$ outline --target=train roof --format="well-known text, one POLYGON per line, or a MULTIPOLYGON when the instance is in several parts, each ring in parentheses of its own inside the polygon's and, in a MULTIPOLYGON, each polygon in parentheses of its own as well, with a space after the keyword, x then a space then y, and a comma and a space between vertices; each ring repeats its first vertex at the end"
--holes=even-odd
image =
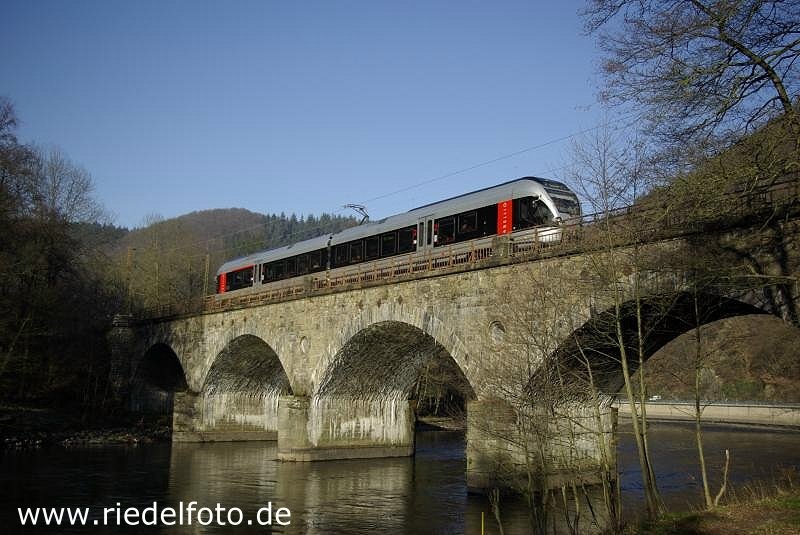
POLYGON ((218 269, 218 274, 253 265, 326 248, 329 240, 334 245, 414 225, 421 219, 431 216, 437 216, 443 212, 452 214, 467 211, 510 199, 528 196, 542 196, 548 194, 575 196, 567 186, 557 181, 535 177, 523 177, 497 185, 477 190, 443 200, 417 207, 406 212, 346 229, 336 234, 322 236, 286 246, 259 252, 227 262, 218 269))
POLYGON ((574 193, 564 184, 554 180, 537 177, 521 177, 523 178, 514 179, 497 185, 484 188, 424 205, 411 210, 410 212, 437 205, 472 197, 485 192, 508 192, 509 188, 513 194, 513 186, 519 184, 527 182, 535 182, 549 191, 555 193, 563 193, 572 195, 574 193))

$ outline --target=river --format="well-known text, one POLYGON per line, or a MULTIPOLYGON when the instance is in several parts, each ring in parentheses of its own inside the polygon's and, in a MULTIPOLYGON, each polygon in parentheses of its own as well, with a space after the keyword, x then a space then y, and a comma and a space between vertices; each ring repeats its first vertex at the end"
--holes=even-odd
MULTIPOLYGON (((37 533, 246 533, 456 533, 481 533, 481 519, 484 512, 486 533, 497 532, 486 498, 466 493, 463 433, 448 431, 422 431, 418 433, 416 457, 411 458, 295 463, 278 462, 275 442, 183 444, 151 444, 37 449, 5 452, 0 459, 0 531, 7 533, 22 532, 17 507, 88 507, 90 528, 39 528, 37 533), (143 526, 121 530, 115 525, 103 526, 102 508, 110 508, 108 516, 113 525, 118 510, 122 519, 126 508, 169 507, 177 509, 193 501, 200 507, 238 508, 242 515, 241 526, 203 526, 194 521, 192 527, 170 528, 143 526), (272 527, 247 527, 247 521, 257 518, 259 509, 271 505, 272 527), (278 527, 276 514, 279 508, 289 508, 280 519, 292 523, 278 527)), ((711 472, 718 481, 726 447, 731 451, 730 479, 736 489, 761 481, 767 485, 778 477, 780 467, 800 468, 800 433, 709 427, 704 434, 711 472)), ((700 502, 692 427, 683 424, 659 423, 652 426, 651 442, 655 451, 656 469, 666 502, 676 510, 700 502)), ((641 507, 638 466, 629 427, 621 424, 618 450, 623 500, 629 514, 641 507)), ((526 512, 519 502, 511 499, 502 503, 505 533, 526 533, 526 512)), ((222 522, 240 520, 236 514, 231 518, 221 513, 222 522)), ((267 509, 263 509, 261 521, 267 520, 267 509)))

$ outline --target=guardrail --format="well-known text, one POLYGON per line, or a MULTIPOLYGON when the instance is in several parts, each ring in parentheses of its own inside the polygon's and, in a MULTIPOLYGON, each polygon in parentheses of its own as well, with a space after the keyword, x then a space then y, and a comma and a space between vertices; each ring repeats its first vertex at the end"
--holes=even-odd
MULTIPOLYGON (((714 400, 701 400, 701 407, 716 405, 718 406, 743 407, 763 407, 785 409, 800 409, 800 403, 794 402, 756 401, 736 401, 714 400)), ((694 407, 695 401, 686 399, 675 400, 661 399, 655 400, 649 399, 645 402, 648 406, 653 405, 665 405, 688 406, 694 407)), ((628 399, 617 395, 612 403, 614 405, 628 404, 628 399)), ((637 404, 641 402, 636 400, 637 404)))
MULTIPOLYGON (((736 402, 702 402, 701 406, 702 414, 701 419, 704 423, 743 424, 761 425, 800 428, 800 404, 767 404, 736 402)), ((649 420, 690 421, 695 421, 695 409, 694 402, 674 402, 673 401, 646 401, 645 406, 649 420)), ((612 404, 618 408, 620 416, 630 417, 630 408, 627 401, 618 401, 612 404)))
POLYGON ((206 313, 267 304, 333 290, 413 278, 445 270, 469 270, 485 266, 490 260, 507 257, 511 262, 535 260, 539 258, 582 253, 610 245, 617 248, 634 242, 643 243, 699 232, 726 221, 729 227, 736 227, 737 220, 797 203, 800 196, 800 181, 794 178, 758 190, 731 193, 725 211, 715 217, 698 217, 694 213, 651 206, 647 204, 622 207, 606 212, 582 215, 559 226, 528 229, 511 236, 485 238, 460 244, 446 245, 424 253, 413 253, 388 259, 332 270, 324 277, 308 275, 289 280, 272 283, 267 287, 230 296, 224 294, 148 308, 139 314, 143 319, 157 319, 186 314, 206 313), (607 233, 610 228, 617 229, 627 228, 628 232, 607 233), (608 243, 609 235, 613 237, 614 242, 608 243))

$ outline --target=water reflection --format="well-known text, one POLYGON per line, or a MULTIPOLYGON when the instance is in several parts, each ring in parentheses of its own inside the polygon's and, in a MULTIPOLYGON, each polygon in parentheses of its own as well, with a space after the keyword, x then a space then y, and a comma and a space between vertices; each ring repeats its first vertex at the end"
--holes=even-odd
MULTIPOLYGON (((413 458, 404 458, 303 463, 278 462, 276 443, 192 444, 177 445, 172 449, 168 503, 195 501, 212 506, 217 503, 242 508, 246 518, 254 518, 258 508, 272 502, 274 507, 288 507, 291 511, 292 525, 284 528, 275 527, 274 532, 297 533, 374 533, 381 530, 402 533, 462 533, 466 531, 464 520, 468 498, 465 491, 463 437, 460 433, 420 433, 417 456, 413 458)), ((208 526, 201 533, 213 533, 223 531, 208 526)), ((483 500, 475 496, 476 505, 482 506, 483 500)))
MULTIPOLYGON (((433 431, 417 433, 417 456, 406 458, 300 463, 278 462, 275 442, 116 446, 7 452, 0 457, 0 524, 3 533, 120 533, 302 533, 481 533, 481 512, 486 513, 486 534, 498 533, 484 496, 466 495, 463 433, 433 431), (143 527, 121 530, 117 527, 21 529, 16 507, 91 507, 96 513, 89 519, 100 518, 100 509, 120 503, 122 507, 150 507, 155 500, 162 507, 175 507, 195 500, 199 507, 239 507, 245 519, 254 518, 258 509, 272 502, 273 508, 288 507, 291 511, 291 526, 267 528, 197 525, 180 529, 143 527)), ((705 434, 711 474, 718 480, 725 447, 732 452, 731 481, 738 485, 755 478, 771 479, 776 464, 800 467, 800 434, 709 428, 705 434)), ((655 424, 650 433, 661 487, 668 502, 675 506, 700 503, 692 428, 675 424, 655 424)), ((628 512, 641 506, 641 495, 634 443, 623 425, 619 449, 623 491, 628 512)), ((505 533, 528 533, 526 511, 520 500, 504 499, 502 506, 505 533)))
MULTIPOLYGON (((705 426, 703 433, 704 449, 712 494, 716 494, 721 482, 726 448, 730 451, 729 481, 734 489, 756 482, 762 482, 768 485, 781 477, 781 473, 787 469, 800 469, 800 434, 796 431, 778 431, 753 428, 718 426, 705 426)), ((650 443, 660 490, 668 508, 681 509, 688 506, 697 507, 702 505, 700 472, 697 457, 693 424, 657 422, 650 424, 650 443)), ((623 499, 628 511, 641 509, 641 481, 635 445, 631 433, 630 425, 621 425, 619 429, 618 456, 623 499)))

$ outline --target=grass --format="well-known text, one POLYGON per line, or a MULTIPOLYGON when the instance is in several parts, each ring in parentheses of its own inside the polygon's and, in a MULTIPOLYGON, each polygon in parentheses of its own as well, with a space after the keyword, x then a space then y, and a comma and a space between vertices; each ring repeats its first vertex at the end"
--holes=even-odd
POLYGON ((791 474, 787 474, 784 481, 770 488, 762 486, 744 488, 726 504, 711 511, 695 511, 669 514, 656 521, 642 523, 635 526, 629 526, 626 532, 648 535, 800 535, 800 488, 794 482, 791 474))

